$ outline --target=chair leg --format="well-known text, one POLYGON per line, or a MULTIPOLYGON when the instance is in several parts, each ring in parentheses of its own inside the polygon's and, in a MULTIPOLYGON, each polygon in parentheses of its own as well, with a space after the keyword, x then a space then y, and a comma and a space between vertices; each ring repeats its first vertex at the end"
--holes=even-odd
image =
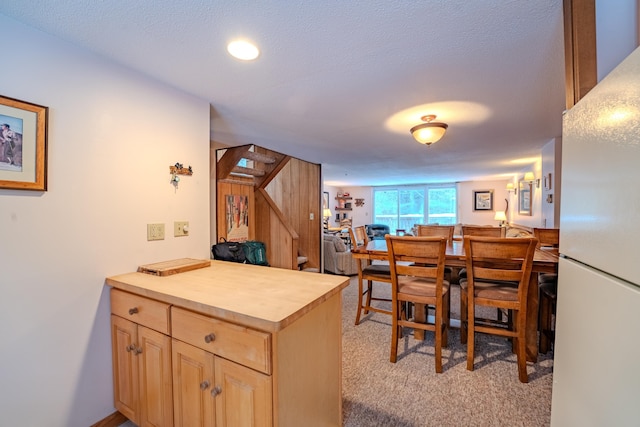
POLYGON ((461 287, 460 292, 460 340, 462 344, 466 344, 467 342, 467 296, 461 287))
POLYGON ((540 327, 539 336, 539 353, 546 354, 550 349, 550 341, 548 333, 551 329, 551 302, 549 298, 543 293, 541 293, 540 298, 540 302, 539 323, 540 327))
MULTIPOLYGON (((373 284, 372 285, 373 281, 372 280, 368 280, 367 283, 367 292, 366 303, 366 307, 370 307, 371 305, 372 292, 373 284)), ((365 315, 369 313, 369 309, 365 309, 365 315)))
POLYGON ((362 276, 359 275, 358 280, 358 292, 357 311, 355 321, 355 326, 359 325, 362 307, 363 289, 363 281, 362 276))
POLYGON ((518 336, 516 340, 517 342, 517 354, 518 374, 520 382, 524 383, 528 383, 528 378, 526 364, 526 333, 525 335, 526 327, 526 321, 524 313, 519 311, 517 314, 517 330, 518 336))
POLYGON ((474 304, 467 304, 467 319, 466 326, 467 332, 466 336, 467 336, 466 342, 467 346, 467 370, 474 371, 474 365, 475 335, 475 308, 474 304))
POLYGON ((396 363, 397 357, 397 352, 399 335, 401 335, 401 327, 398 323, 398 319, 400 307, 401 302, 397 302, 392 308, 392 335, 391 339, 390 360, 391 363, 396 363))

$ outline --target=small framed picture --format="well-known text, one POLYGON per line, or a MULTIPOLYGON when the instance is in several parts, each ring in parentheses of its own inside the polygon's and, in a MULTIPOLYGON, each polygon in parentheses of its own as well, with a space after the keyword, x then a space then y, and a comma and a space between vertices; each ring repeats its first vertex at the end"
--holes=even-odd
POLYGON ((46 155, 47 147, 47 122, 48 108, 46 107, 6 97, 0 96, 0 189, 9 189, 47 191, 47 159, 46 155))
POLYGON ((474 190, 473 195, 474 211, 493 211, 493 194, 494 190, 474 190))

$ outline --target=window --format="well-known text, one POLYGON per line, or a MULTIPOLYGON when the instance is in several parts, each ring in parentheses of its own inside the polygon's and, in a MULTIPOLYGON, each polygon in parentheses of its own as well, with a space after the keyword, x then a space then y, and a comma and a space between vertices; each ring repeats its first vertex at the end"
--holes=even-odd
POLYGON ((392 232, 397 229, 409 230, 416 224, 436 223, 444 225, 454 225, 457 221, 457 193, 455 184, 438 185, 374 188, 374 210, 373 215, 374 223, 388 225, 392 232))

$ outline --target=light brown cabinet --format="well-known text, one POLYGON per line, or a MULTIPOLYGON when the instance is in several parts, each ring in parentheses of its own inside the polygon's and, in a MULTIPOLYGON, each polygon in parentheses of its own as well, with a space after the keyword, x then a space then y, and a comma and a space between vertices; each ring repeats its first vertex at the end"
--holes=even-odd
POLYGON ((196 347, 174 339, 173 346, 175 427, 208 426, 245 426, 266 427, 272 425, 271 377, 222 358, 196 347))
POLYGON ((272 405, 269 349, 270 334, 246 328, 176 307, 172 307, 174 401, 176 417, 176 425, 185 427, 205 425, 226 426, 272 426, 272 405), (202 414, 202 419, 193 419, 197 414, 202 414), (215 424, 207 419, 214 416, 215 424))
POLYGON ((168 305, 115 290, 111 290, 112 314, 111 323, 114 393, 114 402, 116 409, 140 427, 153 426, 173 426, 172 376, 171 361, 171 338, 166 334, 168 330, 168 305), (147 326, 155 327, 165 333, 161 333, 147 326))
POLYGON ((349 282, 345 277, 213 261, 210 267, 163 277, 132 273, 107 278, 107 284, 111 286, 113 337, 115 403, 118 410, 138 425, 213 426, 337 426, 342 424, 341 389, 341 291, 349 282))

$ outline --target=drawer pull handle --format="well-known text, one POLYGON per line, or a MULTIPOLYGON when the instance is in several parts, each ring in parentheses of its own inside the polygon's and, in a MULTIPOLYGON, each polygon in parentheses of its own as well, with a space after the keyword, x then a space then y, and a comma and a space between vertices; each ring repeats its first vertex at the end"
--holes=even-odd
POLYGON ((129 315, 132 315, 138 313, 138 308, 136 307, 132 307, 134 308, 130 308, 128 312, 129 312, 129 315))
POLYGON ((135 349, 135 345, 133 344, 126 346, 126 348, 125 348, 127 352, 129 352, 135 349))
POLYGON ((211 390, 211 393, 212 397, 216 397, 218 395, 222 393, 222 391, 220 387, 218 385, 211 390))
POLYGON ((136 347, 135 350, 134 354, 137 355, 141 353, 142 353, 142 348, 140 347, 136 347))
POLYGON ((210 383, 206 380, 200 384, 200 389, 203 391, 207 389, 210 385, 210 383))
POLYGON ((216 339, 214 338, 216 338, 214 333, 210 333, 204 337, 204 339, 206 343, 210 343, 216 339))

